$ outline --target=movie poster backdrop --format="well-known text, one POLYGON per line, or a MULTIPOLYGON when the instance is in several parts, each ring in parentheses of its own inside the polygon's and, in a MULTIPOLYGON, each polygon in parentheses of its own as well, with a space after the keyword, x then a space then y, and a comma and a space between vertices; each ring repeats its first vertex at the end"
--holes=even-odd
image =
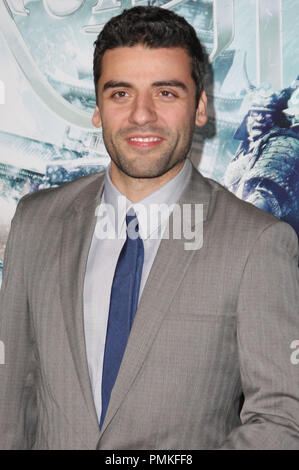
POLYGON ((91 119, 95 103, 92 69, 93 43, 105 23, 124 9, 139 5, 154 5, 170 9, 183 16, 193 25, 206 50, 206 91, 209 101, 207 126, 196 130, 190 156, 191 160, 205 176, 215 179, 239 197, 275 215, 291 224, 299 236, 299 61, 298 46, 299 0, 97 0, 0 0, 0 284, 3 256, 11 221, 19 199, 28 192, 58 186, 79 177, 105 169, 109 162, 100 131, 92 126, 91 119))

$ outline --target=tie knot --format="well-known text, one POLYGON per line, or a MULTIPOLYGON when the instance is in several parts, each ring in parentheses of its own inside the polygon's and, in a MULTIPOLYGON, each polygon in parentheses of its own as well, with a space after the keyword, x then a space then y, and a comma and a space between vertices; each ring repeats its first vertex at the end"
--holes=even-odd
POLYGON ((130 215, 128 212, 126 215, 127 235, 127 237, 133 240, 136 240, 139 236, 139 228, 138 219, 135 212, 131 209, 130 210, 130 215))
POLYGON ((136 219, 138 225, 138 220, 136 215, 135 212, 133 213, 130 211, 131 212, 129 216, 128 212, 126 215, 126 222, 127 228, 129 224, 135 219, 136 219))

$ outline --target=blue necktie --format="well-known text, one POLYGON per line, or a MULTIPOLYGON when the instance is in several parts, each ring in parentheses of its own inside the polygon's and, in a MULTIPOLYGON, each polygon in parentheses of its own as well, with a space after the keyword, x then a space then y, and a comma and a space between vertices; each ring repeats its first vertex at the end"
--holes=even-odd
POLYGON ((103 367, 102 382, 102 409, 100 421, 100 428, 102 426, 110 399, 111 392, 117 376, 135 315, 137 309, 144 257, 144 247, 138 231, 138 221, 135 213, 126 216, 127 232, 126 240, 118 259, 111 290, 109 314, 106 337, 103 367))

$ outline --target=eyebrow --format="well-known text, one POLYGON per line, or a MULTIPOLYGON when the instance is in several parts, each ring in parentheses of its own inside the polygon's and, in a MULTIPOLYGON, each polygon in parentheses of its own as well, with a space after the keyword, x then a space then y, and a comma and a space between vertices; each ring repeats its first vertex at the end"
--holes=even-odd
POLYGON ((171 87, 176 87, 180 88, 185 91, 187 91, 187 87, 183 82, 176 80, 168 80, 166 81, 158 81, 153 83, 152 86, 155 87, 164 87, 162 86, 171 87))
POLYGON ((106 82, 103 87, 103 91, 104 91, 111 88, 116 88, 121 87, 128 88, 132 88, 132 86, 130 83, 119 81, 115 81, 111 80, 107 82, 106 82))
MULTIPOLYGON (((164 87, 162 86, 171 87, 176 87, 180 88, 185 91, 187 91, 187 87, 183 82, 176 80, 168 80, 166 81, 157 81, 153 83, 152 82, 152 87, 164 87)), ((133 85, 127 82, 109 80, 111 81, 106 82, 103 87, 103 91, 106 91, 107 89, 123 87, 124 88, 133 88, 133 85)))

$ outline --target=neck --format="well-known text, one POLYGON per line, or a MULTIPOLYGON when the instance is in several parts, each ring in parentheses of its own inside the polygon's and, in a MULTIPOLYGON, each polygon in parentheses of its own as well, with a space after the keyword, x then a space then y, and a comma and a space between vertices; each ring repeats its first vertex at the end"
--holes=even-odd
POLYGON ((131 201, 135 203, 143 199, 158 189, 169 181, 176 176, 183 166, 186 160, 179 162, 179 163, 164 174, 158 177, 154 178, 137 178, 131 177, 122 172, 114 163, 115 162, 111 161, 110 172, 110 177, 112 182, 119 191, 127 197, 131 201))

